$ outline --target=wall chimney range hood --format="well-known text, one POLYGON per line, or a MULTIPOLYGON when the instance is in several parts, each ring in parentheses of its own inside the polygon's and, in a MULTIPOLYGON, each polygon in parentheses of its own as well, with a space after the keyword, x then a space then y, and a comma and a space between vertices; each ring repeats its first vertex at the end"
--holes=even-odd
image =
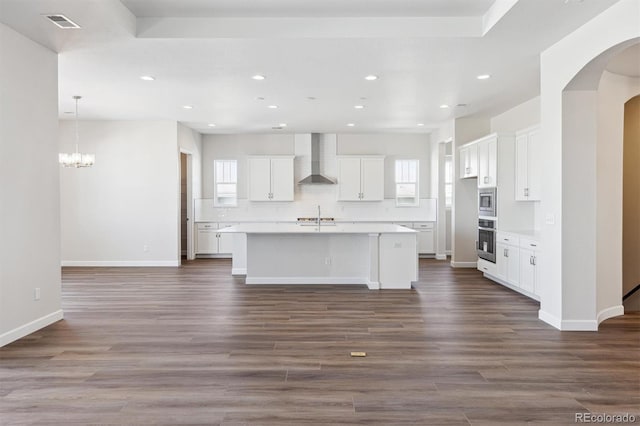
POLYGON ((336 184, 336 180, 330 178, 325 176, 320 173, 320 134, 316 133, 311 133, 311 174, 300 181, 298 184, 302 185, 311 184, 336 184))

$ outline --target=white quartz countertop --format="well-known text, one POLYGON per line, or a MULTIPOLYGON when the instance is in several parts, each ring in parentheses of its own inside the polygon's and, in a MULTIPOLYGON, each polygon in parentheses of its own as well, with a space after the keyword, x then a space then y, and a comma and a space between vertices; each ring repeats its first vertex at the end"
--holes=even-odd
POLYGON ((323 225, 319 226, 302 225, 291 223, 248 223, 222 228, 216 232, 225 233, 267 234, 360 234, 383 233, 417 233, 417 231, 404 227, 392 224, 374 223, 340 223, 333 225, 323 225))
POLYGON ((517 230, 507 229, 498 229, 497 231, 499 232, 517 235, 521 237, 536 239, 540 239, 541 235, 541 232, 537 230, 533 230, 521 229, 517 230))

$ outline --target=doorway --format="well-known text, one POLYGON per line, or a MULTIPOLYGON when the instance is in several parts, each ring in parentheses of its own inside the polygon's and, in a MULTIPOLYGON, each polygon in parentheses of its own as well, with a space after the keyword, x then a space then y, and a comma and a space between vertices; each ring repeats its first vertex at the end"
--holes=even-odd
POLYGON ((192 180, 191 163, 192 157, 190 153, 184 152, 180 152, 179 173, 180 178, 179 181, 180 192, 179 201, 179 259, 181 264, 183 260, 188 260, 193 259, 193 245, 192 241, 193 233, 191 222, 192 212, 193 208, 192 203, 192 180))
POLYGON ((626 311, 640 311, 640 305, 640 264, 638 260, 640 256, 640 214, 640 200, 637 196, 640 192, 640 169, 638 165, 640 161, 640 116, 640 94, 626 102, 624 110, 623 159, 623 266, 623 303, 626 311))

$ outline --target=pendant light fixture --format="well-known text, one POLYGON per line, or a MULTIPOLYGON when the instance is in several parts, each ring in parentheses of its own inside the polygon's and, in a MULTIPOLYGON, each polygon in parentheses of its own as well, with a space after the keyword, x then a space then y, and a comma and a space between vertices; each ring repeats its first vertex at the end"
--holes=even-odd
POLYGON ((83 154, 79 152, 79 143, 78 120, 78 101, 83 97, 79 96, 73 96, 75 103, 75 152, 71 153, 59 153, 59 163, 64 167, 72 167, 76 168, 87 167, 91 167, 95 162, 95 154, 83 154))

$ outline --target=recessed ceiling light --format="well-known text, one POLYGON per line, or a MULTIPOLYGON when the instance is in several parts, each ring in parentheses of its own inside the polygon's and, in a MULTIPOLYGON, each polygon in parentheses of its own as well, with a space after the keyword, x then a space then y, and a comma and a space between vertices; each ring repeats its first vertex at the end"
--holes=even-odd
POLYGON ((265 76, 259 74, 255 74, 257 75, 252 76, 252 79, 260 81, 263 80, 265 80, 265 76))
POLYGON ((261 96, 254 98, 259 101, 262 101, 266 99, 263 97, 259 97, 261 96))
POLYGON ((287 124, 285 123, 281 123, 277 126, 282 127, 287 127, 287 124))
POLYGON ((467 107, 467 104, 465 103, 460 103, 455 106, 458 107, 462 108, 467 107))
POLYGON ((355 105, 354 108, 357 109, 363 109, 366 107, 363 105, 355 105))
POLYGON ((268 108, 271 109, 276 109, 279 107, 276 105, 268 105, 268 108))
POLYGON ((144 76, 140 76, 140 80, 141 79, 145 81, 154 81, 155 79, 155 77, 148 75, 142 75, 144 76))
POLYGON ((374 75, 367 75, 365 78, 365 80, 370 81, 374 81, 378 79, 378 76, 374 75))
POLYGON ((419 127, 423 127, 424 125, 424 123, 417 123, 418 128, 419 127))
POLYGON ((310 96, 308 96, 307 99, 312 101, 317 99, 315 98, 317 97, 310 96))
POLYGON ((193 109, 193 106, 191 105, 184 105, 183 108, 186 109, 193 109))
POLYGON ((440 108, 443 109, 448 109, 449 107, 449 105, 445 104, 440 105, 440 108))
POLYGON ((485 80, 490 78, 492 76, 488 74, 482 74, 475 77, 479 80, 485 80))
POLYGON ((347 126, 349 127, 353 127, 356 125, 353 123, 348 123, 347 126))
POLYGON ((216 127, 216 124, 213 123, 209 123, 208 126, 211 127, 216 127))

